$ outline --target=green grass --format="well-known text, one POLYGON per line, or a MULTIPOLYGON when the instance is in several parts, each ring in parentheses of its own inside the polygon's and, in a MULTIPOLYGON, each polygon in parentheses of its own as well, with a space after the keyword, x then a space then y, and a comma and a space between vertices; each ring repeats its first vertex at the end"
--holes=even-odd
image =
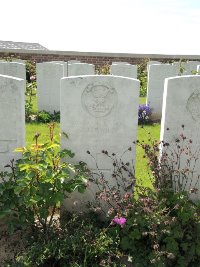
MULTIPOLYGON (((136 154, 135 173, 137 179, 141 180, 144 185, 149 186, 151 185, 151 178, 149 170, 147 167, 147 161, 144 157, 143 159, 144 153, 144 152, 142 148, 138 145, 136 147, 136 154)), ((151 140, 159 140, 160 134, 160 124, 157 123, 152 125, 147 125, 142 128, 143 127, 139 126, 138 127, 137 139, 141 142, 144 141, 144 143, 149 143, 149 138, 150 136, 151 140)))
MULTIPOLYGON (((39 133, 40 133, 39 142, 40 143, 44 143, 48 141, 49 133, 49 127, 48 129, 47 124, 41 123, 26 123, 26 146, 29 147, 30 147, 30 145, 34 143, 34 141, 33 139, 36 132, 39 133)), ((59 140, 60 125, 61 124, 57 123, 55 125, 55 135, 59 140)))
POLYGON ((139 102, 139 104, 145 104, 146 102, 146 97, 140 97, 139 102))

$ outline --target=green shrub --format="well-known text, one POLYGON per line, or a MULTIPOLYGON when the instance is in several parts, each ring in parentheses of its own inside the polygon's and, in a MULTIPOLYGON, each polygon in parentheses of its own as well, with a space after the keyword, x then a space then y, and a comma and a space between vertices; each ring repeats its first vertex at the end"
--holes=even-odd
POLYGON ((147 62, 150 60, 148 59, 146 60, 139 65, 138 66, 138 78, 140 81, 140 97, 146 97, 147 95, 147 62))
POLYGON ((55 112, 52 114, 46 111, 39 111, 36 115, 35 121, 36 120, 38 122, 46 123, 53 122, 59 122, 60 120, 60 112, 53 111, 55 112))
POLYGON ((84 164, 80 164, 74 165, 62 160, 64 159, 69 159, 74 157, 74 154, 68 149, 60 150, 60 144, 54 139, 54 124, 50 124, 49 127, 50 131, 48 143, 42 144, 38 143, 39 134, 35 134, 35 142, 30 149, 26 148, 19 148, 15 150, 18 152, 22 152, 22 158, 18 160, 15 166, 13 160, 7 167, 11 169, 11 172, 1 173, 1 177, 4 181, 0 185, 0 205, 1 209, 0 214, 1 217, 6 217, 12 231, 16 225, 35 228, 40 226, 46 235, 53 222, 54 214, 68 194, 76 190, 83 192, 86 186, 87 172, 84 164))
MULTIPOLYGON (((59 151, 58 143, 53 141, 53 126, 50 126, 50 143, 43 145, 38 145, 38 133, 35 137, 36 141, 31 150, 23 150, 24 155, 22 160, 18 161, 16 168, 11 164, 12 173, 6 176, 13 178, 0 188, 0 202, 3 209, 0 214, 3 216, 10 215, 11 222, 34 226, 37 231, 37 235, 31 235, 26 251, 15 257, 15 261, 7 266, 42 266, 64 266, 78 267, 91 266, 127 266, 127 259, 132 262, 133 267, 161 266, 192 267, 198 267, 200 262, 200 202, 194 203, 190 200, 190 193, 195 193, 195 188, 190 192, 186 192, 186 186, 182 182, 182 176, 176 176, 180 182, 174 193, 174 182, 173 177, 174 173, 185 174, 176 163, 181 161, 181 157, 187 155, 189 162, 194 158, 189 146, 192 142, 182 134, 171 147, 168 143, 149 140, 149 144, 134 142, 143 148, 152 172, 152 189, 146 188, 135 180, 133 167, 130 163, 123 160, 123 155, 119 158, 113 153, 103 150, 103 154, 113 161, 113 172, 112 177, 116 182, 115 187, 109 185, 106 178, 98 166, 94 173, 88 171, 85 164, 75 165, 61 163, 60 159, 67 155, 72 158, 73 154, 69 151, 59 151), (66 196, 65 192, 69 193, 78 188, 81 192, 85 190, 85 178, 89 179, 90 184, 94 182, 100 190, 96 194, 97 206, 92 206, 93 212, 79 216, 68 214, 60 220, 53 222, 52 214, 55 214, 55 209, 66 196), (163 153, 163 159, 159 159, 159 148, 161 144, 165 147, 170 149, 171 154, 163 153), (98 216, 98 209, 108 207, 105 220, 101 221, 98 216), (73 179, 68 179, 72 169, 75 173, 73 179), (132 181, 126 181, 127 177, 133 177, 132 181), (67 178, 65 186, 61 181, 67 178), (176 156, 176 162, 171 156, 176 156), (55 190, 49 190, 55 186, 55 190), (183 149, 185 144, 187 149, 183 149)), ((130 146, 125 152, 132 153, 132 149, 130 146)), ((188 180, 194 177, 188 175, 188 180)))
POLYGON ((28 267, 37 266, 45 266, 52 267, 50 266, 64 267, 75 266, 79 267, 88 266, 125 266, 120 263, 120 254, 118 250, 118 240, 113 240, 106 232, 105 224, 99 222, 92 215, 85 217, 69 214, 64 215, 62 227, 52 227, 48 240, 46 240, 42 234, 35 240, 32 243, 24 253, 16 258, 16 263, 22 264, 18 266, 30 266, 28 267))
POLYGON ((26 71, 29 75, 29 77, 37 75, 36 74, 36 63, 33 61, 28 60, 25 62, 26 66, 26 71))
POLYGON ((31 117, 33 105, 32 101, 33 97, 36 93, 36 87, 37 89, 36 82, 34 81, 30 82, 32 83, 27 83, 26 86, 26 90, 25 94, 26 98, 25 103, 25 116, 26 122, 29 122, 31 119, 31 117))
POLYGON ((49 123, 51 121, 51 117, 50 113, 49 113, 45 111, 39 111, 37 114, 36 119, 38 122, 47 123, 49 123))
POLYGON ((199 267, 200 259, 200 206, 197 206, 189 200, 187 195, 175 193, 169 191, 159 192, 152 191, 145 195, 140 195, 139 199, 134 204, 127 217, 126 227, 120 228, 121 246, 122 250, 130 255, 134 266, 142 267, 151 266, 178 266, 182 267, 187 266, 199 267))

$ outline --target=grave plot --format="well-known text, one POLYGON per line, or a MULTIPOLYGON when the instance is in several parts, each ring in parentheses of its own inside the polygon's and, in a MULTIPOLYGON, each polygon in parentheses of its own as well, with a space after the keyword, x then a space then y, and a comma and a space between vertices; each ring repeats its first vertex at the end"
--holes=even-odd
MULTIPOLYGON (((113 163, 103 151, 107 151, 110 153, 115 153, 118 158, 125 152, 136 139, 138 115, 139 91, 139 80, 109 75, 105 75, 95 76, 84 76, 64 78, 61 80, 61 143, 62 149, 66 148, 72 150, 75 154, 74 162, 85 161, 91 171, 101 173, 102 172, 110 186, 116 186, 116 180, 112 177, 113 169, 113 163), (67 133, 68 139, 62 133, 67 133)), ((93 202, 95 193, 97 189, 94 185, 88 188, 87 192, 83 194, 76 193, 71 195, 70 198, 65 200, 64 206, 68 209, 77 210, 83 209, 89 201, 93 202)), ((135 157, 135 145, 130 153, 125 153, 122 159, 125 162, 130 162, 134 167, 135 157)), ((127 177, 127 185, 132 183, 133 176, 127 177)), ((124 183, 123 178, 120 183, 124 183)))
POLYGON ((200 199, 200 183, 199 179, 200 175, 200 76, 196 75, 191 76, 185 76, 170 78, 166 79, 163 100, 163 105, 161 127, 161 139, 170 144, 170 148, 163 147, 162 154, 167 153, 169 159, 168 164, 173 168, 174 172, 173 171, 174 186, 177 190, 181 189, 193 190, 194 187, 198 189, 197 193, 190 196, 194 199, 200 199))

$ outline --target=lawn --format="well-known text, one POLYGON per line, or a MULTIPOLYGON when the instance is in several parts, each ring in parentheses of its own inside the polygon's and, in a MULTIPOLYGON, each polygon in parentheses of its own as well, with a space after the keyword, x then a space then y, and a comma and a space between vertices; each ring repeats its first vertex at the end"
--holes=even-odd
POLYGON ((145 104, 146 102, 146 97, 140 97, 139 102, 139 104, 145 104))
MULTIPOLYGON (((147 166, 147 161, 144 157, 143 159, 144 154, 143 150, 138 144, 136 147, 136 156, 135 173, 136 177, 143 182, 146 186, 150 186, 150 177, 147 166)), ((149 138, 152 140, 159 140, 160 134, 160 124, 156 123, 152 125, 147 125, 143 127, 139 126, 138 127, 137 139, 141 142, 144 141, 144 143, 149 143, 149 138)))

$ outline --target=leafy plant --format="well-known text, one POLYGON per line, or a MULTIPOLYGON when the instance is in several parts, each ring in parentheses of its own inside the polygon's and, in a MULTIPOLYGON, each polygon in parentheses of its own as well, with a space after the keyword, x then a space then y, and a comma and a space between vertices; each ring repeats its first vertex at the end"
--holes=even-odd
MULTIPOLYGON (((125 213, 131 203, 132 195, 134 189, 135 183, 135 178, 133 162, 129 162, 125 161, 127 155, 132 153, 132 147, 130 147, 125 151, 123 152, 121 156, 117 155, 114 153, 110 153, 105 150, 101 151, 105 158, 111 162, 113 166, 112 173, 108 177, 100 170, 97 161, 96 164, 96 171, 90 171, 89 185, 87 186, 91 187, 90 192, 93 191, 95 200, 94 203, 90 203, 90 209, 95 212, 101 216, 106 217, 113 217, 117 214, 125 213), (92 185, 95 185, 96 190, 93 190, 92 189, 92 185)), ((95 160, 92 154, 88 151, 86 152, 95 160)))
MULTIPOLYGON (((101 201, 113 204, 107 215, 111 217, 111 226, 108 231, 115 241, 119 234, 120 240, 120 250, 124 255, 128 255, 132 262, 133 266, 144 267, 152 265, 157 267, 162 266, 174 266, 187 267, 191 266, 198 267, 200 260, 200 203, 193 203, 189 198, 191 193, 195 193, 195 188, 191 191, 187 193, 184 181, 190 181, 193 177, 192 170, 194 171, 193 159, 195 160, 197 156, 193 158, 194 154, 190 154, 189 145, 192 140, 187 140, 185 136, 181 133, 180 140, 176 139, 176 144, 171 144, 173 149, 169 149, 161 160, 159 155, 160 147, 160 142, 154 140, 147 144, 137 141, 136 143, 144 148, 145 155, 149 160, 149 165, 152 171, 152 189, 146 188, 141 184, 139 185, 135 184, 133 195, 129 192, 123 193, 108 187, 105 179, 103 179, 103 185, 97 195, 101 201), (186 165, 191 168, 186 174, 179 162, 185 153, 188 157, 188 161, 192 163, 186 165), (174 192, 174 183, 173 176, 178 173, 180 174, 178 182, 174 192), (182 173, 185 173, 185 180, 183 178, 182 173)), ((117 170, 121 170, 119 166, 122 168, 127 166, 121 161, 116 163, 115 159, 106 151, 104 151, 113 162, 114 166, 117 166, 117 170)), ((168 148, 172 147, 164 142, 162 142, 168 148)))
POLYGON ((147 61, 148 63, 149 59, 147 59, 142 62, 142 63, 138 65, 138 78, 140 81, 140 97, 145 97, 147 94, 147 61))
MULTIPOLYGON (((193 179, 194 163, 198 156, 189 148, 193 141, 187 139, 183 133, 176 139, 175 143, 169 144, 163 141, 159 142, 150 138, 148 144, 139 141, 133 142, 142 147, 152 173, 152 189, 145 187, 135 179, 133 164, 124 160, 126 153, 132 153, 131 147, 119 158, 113 153, 103 150, 102 154, 113 163, 113 171, 110 178, 116 184, 110 183, 96 163, 97 171, 89 171, 84 164, 76 165, 67 164, 63 166, 60 160, 64 156, 72 157, 71 151, 58 152, 53 141, 53 126, 50 126, 50 143, 45 146, 38 143, 38 135, 35 136, 36 142, 30 151, 23 151, 24 155, 15 168, 12 161, 11 166, 12 173, 7 174, 7 178, 12 177, 12 183, 7 183, 5 189, 0 191, 1 207, 5 207, 1 212, 1 216, 10 215, 23 225, 23 220, 19 221, 18 215, 23 215, 26 210, 26 220, 39 230, 39 235, 30 239, 29 245, 24 253, 16 256, 15 265, 6 266, 42 266, 64 266, 80 267, 89 266, 127 266, 128 260, 132 262, 132 266, 137 267, 156 266, 198 267, 200 260, 200 202, 194 203, 190 200, 190 194, 196 192, 187 192, 184 181, 193 179), (92 206, 92 212, 79 216, 66 213, 60 222, 51 220, 52 215, 63 198, 56 194, 62 192, 64 185, 58 186, 63 177, 67 178, 65 192, 72 192, 77 188, 82 192, 85 187, 85 179, 87 174, 89 183, 95 183, 99 191, 96 192, 96 206, 92 206), (185 172, 185 168, 180 164, 181 158, 187 156, 187 168, 191 168, 191 172, 185 172), (107 211, 103 221, 98 219, 98 211, 106 207, 107 211), (177 187, 174 187, 174 176, 178 172, 178 180, 177 187), (160 144, 166 149, 160 158, 160 144), (48 191, 55 182, 57 191, 48 191), (50 216, 42 215, 51 208, 50 216), (33 182, 33 186, 29 181, 29 186, 25 186, 28 180, 33 182), (44 226, 45 218, 47 219, 46 230, 44 226), (74 173, 71 179, 71 169, 74 173), (55 199, 51 202, 53 195, 55 199), (21 176, 26 177, 25 181, 21 176), (33 207, 37 207, 34 212, 33 207), (30 220, 28 216, 32 216, 30 220)), ((86 152, 93 157, 89 151, 86 152)))
POLYGON ((55 112, 52 114, 46 111, 39 111, 36 115, 35 120, 38 122, 46 123, 53 122, 59 122, 60 120, 60 112, 53 111, 55 112))
POLYGON ((39 235, 37 240, 33 240, 26 251, 22 254, 17 256, 15 262, 21 266, 30 266, 28 267, 37 266, 46 266, 51 267, 55 266, 59 267, 78 266, 76 267, 91 266, 125 266, 120 263, 120 257, 121 255, 118 250, 118 240, 113 240, 107 232, 107 228, 106 223, 100 223, 91 213, 88 217, 83 217, 67 213, 63 215, 61 227, 52 227, 48 240, 44 238, 43 234, 39 235))
POLYGON ((134 204, 127 217, 126 226, 122 228, 118 228, 121 239, 121 247, 123 251, 129 254, 132 258, 133 266, 170 266, 199 266, 200 258, 200 222, 199 207, 191 202, 185 194, 175 193, 168 191, 163 192, 161 191, 153 191, 145 192, 145 194, 141 194, 138 200, 134 204))
POLYGON ((35 77, 36 79, 36 63, 32 61, 28 60, 25 62, 26 66, 26 71, 27 81, 30 82, 31 82, 31 77, 35 77))
POLYGON ((1 177, 3 181, 0 185, 0 208, 1 206, 0 216, 2 217, 6 216, 9 224, 12 229, 17 225, 35 228, 36 226, 41 228, 44 233, 48 235, 48 232, 53 223, 55 214, 62 202, 68 195, 70 193, 76 190, 83 192, 86 186, 87 176, 87 171, 84 164, 74 165, 62 160, 73 158, 74 154, 68 149, 60 150, 60 144, 54 139, 54 124, 49 124, 49 142, 40 145, 38 141, 40 134, 35 134, 35 142, 30 149, 28 148, 19 148, 15 150, 18 152, 22 152, 22 158, 17 161, 15 167, 13 160, 10 165, 5 166, 11 169, 11 173, 1 173, 1 177))
POLYGON ((32 110, 33 106, 32 101, 33 97, 36 93, 36 86, 37 88, 35 80, 32 80, 31 83, 27 83, 26 85, 26 89, 25 96, 26 94, 25 107, 25 118, 27 122, 31 121, 32 110))

